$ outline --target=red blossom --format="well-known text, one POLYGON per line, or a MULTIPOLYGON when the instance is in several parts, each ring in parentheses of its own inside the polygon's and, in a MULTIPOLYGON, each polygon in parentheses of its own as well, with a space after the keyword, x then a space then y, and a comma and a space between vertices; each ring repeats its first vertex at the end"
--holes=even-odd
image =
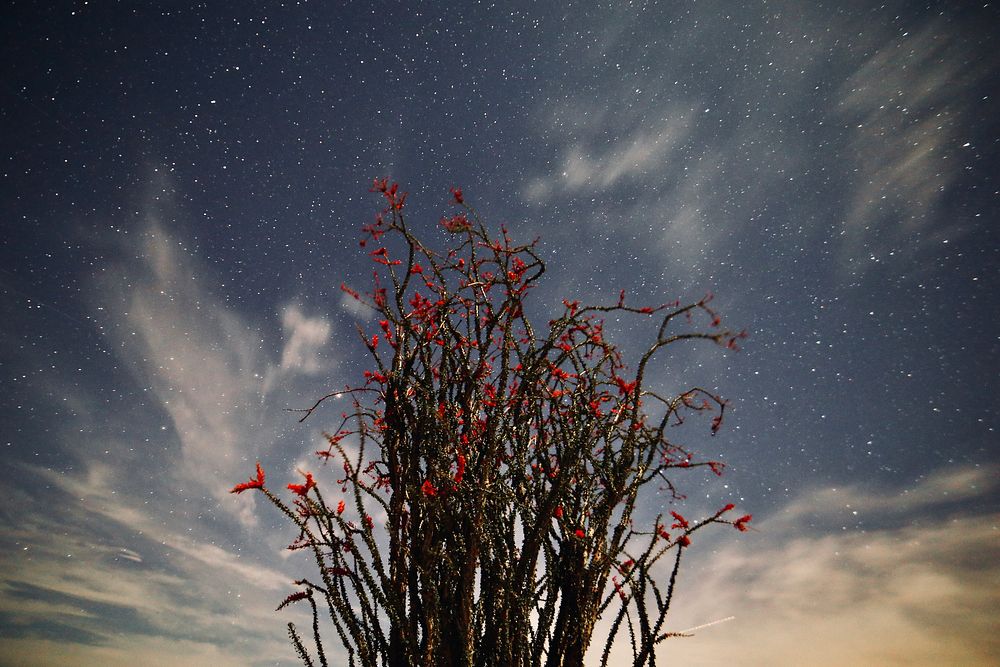
POLYGON ((689 526, 689 522, 680 514, 675 511, 671 511, 671 514, 676 521, 670 528, 678 528, 687 529, 689 526))
POLYGON ((315 482, 311 473, 302 473, 305 478, 305 484, 288 484, 287 488, 300 496, 306 496, 309 490, 316 486, 315 482))
POLYGON ((364 371, 363 373, 364 377, 368 379, 368 383, 372 382, 372 381, 384 384, 387 382, 388 378, 380 372, 364 371))
POLYGON ((456 463, 457 469, 454 478, 455 483, 457 484, 461 483, 464 476, 466 465, 466 458, 463 454, 459 453, 456 458, 456 463))
POLYGON ((434 497, 438 495, 438 490, 433 484, 430 480, 425 480, 421 487, 421 491, 428 497, 434 497))
POLYGON ((617 576, 613 576, 612 579, 615 589, 619 596, 621 600, 626 601, 626 595, 619 582, 617 576))
POLYGON ((440 223, 447 231, 456 233, 471 230, 471 225, 465 213, 461 213, 449 218, 442 218, 440 223))
POLYGON ((337 508, 336 510, 338 515, 343 513, 344 512, 346 507, 345 502, 344 500, 340 500, 338 503, 337 508))
POLYGON ((740 351, 740 347, 737 342, 748 337, 748 333, 744 330, 737 334, 730 336, 726 339, 725 347, 733 351, 740 351))
POLYGON ((376 178, 370 190, 372 192, 380 192, 388 200, 390 208, 398 211, 402 209, 407 195, 405 192, 397 197, 398 183, 392 183, 390 187, 387 178, 380 179, 376 178))
POLYGON ((746 524, 752 520, 752 515, 748 514, 741 517, 737 519, 732 523, 734 527, 741 532, 745 532, 749 529, 746 524))
POLYGON ((261 465, 258 461, 256 467, 257 474, 256 478, 252 478, 248 481, 237 485, 229 492, 238 494, 250 489, 260 488, 261 490, 264 486, 265 480, 265 475, 261 465))
POLYGON ((563 517, 564 511, 562 507, 563 506, 557 506, 554 511, 553 514, 556 519, 560 519, 563 517))
POLYGON ((683 535, 678 538, 677 543, 682 547, 686 547, 690 546, 691 542, 690 538, 686 535, 683 535))
POLYGON ((583 529, 576 529, 574 534, 577 538, 581 538, 581 539, 585 537, 585 533, 583 529))
POLYGON ((464 201, 462 190, 460 187, 451 187, 450 192, 453 196, 455 205, 456 204, 462 205, 464 201))
POLYGON ((570 374, 560 368, 553 366, 551 370, 552 376, 559 380, 565 380, 569 378, 570 374))
POLYGON ((632 393, 637 385, 637 381, 627 382, 622 378, 615 375, 612 379, 618 387, 620 395, 628 395, 632 393))

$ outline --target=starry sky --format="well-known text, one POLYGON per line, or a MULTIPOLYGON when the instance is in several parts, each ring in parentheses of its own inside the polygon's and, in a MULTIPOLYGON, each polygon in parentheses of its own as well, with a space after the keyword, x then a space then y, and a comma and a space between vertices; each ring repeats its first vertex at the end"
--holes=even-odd
MULTIPOLYGON (((296 481, 296 467, 333 479, 311 456, 342 410, 332 403, 301 425, 289 411, 359 378, 365 366, 354 326, 368 320, 338 288, 342 281, 364 286, 372 265, 356 241, 382 203, 367 191, 373 177, 387 176, 408 190, 408 220, 434 246, 449 241, 437 226, 456 184, 488 221, 524 241, 537 236, 549 271, 530 299, 544 322, 563 298, 608 304, 623 288, 635 304, 697 299, 711 291, 726 323, 751 335, 736 355, 707 345, 672 349, 649 379, 666 392, 708 386, 732 401, 725 428, 715 437, 692 429, 687 440, 697 451, 730 464, 722 479, 694 472, 676 481, 689 496, 679 507, 694 517, 731 501, 754 516, 753 531, 702 530, 680 577, 670 632, 727 620, 661 645, 659 656, 687 665, 994 664, 1000 661, 998 523, 1000 183, 999 60, 990 32, 1000 17, 991 2, 435 2, 8 2, 0 12, 0 184, 3 206, 0 252, 0 452, 0 665, 294 665, 283 624, 306 619, 301 610, 273 611, 310 564, 285 550, 295 531, 259 499, 227 493, 261 461, 277 484, 296 481)), ((633 360, 649 341, 650 328, 624 318, 607 323, 611 336, 633 360)))

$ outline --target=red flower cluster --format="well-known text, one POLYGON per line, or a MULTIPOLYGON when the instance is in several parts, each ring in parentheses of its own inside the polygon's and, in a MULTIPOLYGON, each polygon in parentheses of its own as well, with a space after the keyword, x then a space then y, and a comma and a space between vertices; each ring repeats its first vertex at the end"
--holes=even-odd
POLYGON ((389 203, 390 209, 398 211, 403 208, 406 197, 408 193, 404 192, 397 196, 398 188, 398 183, 393 182, 390 186, 387 178, 379 179, 375 178, 373 184, 369 191, 373 192, 380 192, 385 196, 389 203))
POLYGON ((302 497, 306 496, 309 490, 315 487, 316 484, 311 473, 302 473, 305 478, 305 483, 301 484, 288 484, 287 488, 296 494, 302 497))
POLYGON ((637 385, 637 381, 627 382, 622 378, 615 375, 612 379, 619 388, 619 395, 626 396, 632 393, 637 385))
POLYGON ((250 489, 261 489, 264 487, 265 477, 261 464, 257 461, 256 468, 257 474, 256 478, 252 478, 248 481, 237 485, 231 489, 230 493, 238 494, 250 489))
POLYGON ((441 218, 441 224, 447 231, 455 233, 467 231, 471 229, 471 224, 465 213, 461 213, 449 218, 441 218))

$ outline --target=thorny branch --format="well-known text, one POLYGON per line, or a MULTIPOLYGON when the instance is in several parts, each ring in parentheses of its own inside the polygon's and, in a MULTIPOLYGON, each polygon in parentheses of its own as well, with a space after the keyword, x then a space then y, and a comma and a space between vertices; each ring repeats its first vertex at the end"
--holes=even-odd
MULTIPOLYGON (((671 476, 680 469, 706 467, 721 475, 722 463, 701 460, 666 436, 690 414, 712 413, 711 433, 720 429, 727 402, 709 390, 696 386, 670 398, 643 386, 647 367, 664 347, 703 339, 734 350, 745 333, 725 330, 708 297, 694 303, 636 307, 626 304, 624 291, 614 305, 584 306, 564 300, 562 313, 540 329, 525 316, 525 299, 546 270, 532 243, 515 245, 505 227, 495 239, 456 187, 451 200, 459 211, 440 220, 456 242, 446 253, 433 252, 414 235, 403 216, 406 194, 383 178, 372 186, 388 202, 360 241, 377 267, 370 290, 340 289, 371 309, 378 328, 358 331, 373 363, 362 384, 329 393, 301 412, 304 421, 329 399, 350 398, 351 407, 317 456, 342 468, 339 501, 329 505, 309 472, 303 484, 288 484, 295 497, 290 505, 266 487, 264 470, 232 491, 259 490, 298 527, 299 536, 289 548, 311 551, 322 583, 303 581, 281 606, 308 599, 312 609, 314 654, 325 665, 319 608, 323 604, 350 665, 398 667, 414 665, 579 667, 590 647, 598 618, 611 612, 610 629, 599 650, 605 666, 624 623, 634 666, 655 664, 655 645, 674 634, 662 631, 673 596, 681 557, 696 531, 711 523, 729 524, 743 532, 751 516, 728 520, 732 504, 697 522, 672 511, 669 529, 661 514, 650 527, 636 526, 634 515, 645 490, 654 482, 680 498, 671 476), (630 375, 618 348, 604 338, 604 316, 613 312, 660 318, 657 336, 630 375), (659 560, 672 557, 666 589, 661 590, 659 560), (644 411, 644 400, 662 408, 656 420, 644 411)), ((304 665, 314 664, 300 634, 289 624, 289 636, 304 665)))

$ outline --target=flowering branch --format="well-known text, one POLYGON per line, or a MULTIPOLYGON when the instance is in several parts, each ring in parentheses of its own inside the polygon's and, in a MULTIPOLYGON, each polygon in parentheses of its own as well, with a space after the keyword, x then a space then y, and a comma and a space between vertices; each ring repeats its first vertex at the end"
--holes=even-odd
MULTIPOLYGON (((281 606, 307 599, 313 608, 315 653, 324 665, 317 601, 327 607, 330 622, 352 665, 374 665, 579 666, 589 649, 597 620, 607 612, 614 616, 601 653, 604 665, 624 624, 636 665, 653 664, 655 645, 676 633, 663 633, 682 554, 692 544, 691 535, 710 523, 725 523, 745 532, 750 515, 728 520, 732 504, 697 522, 672 510, 670 528, 660 515, 650 528, 636 525, 636 515, 651 482, 665 483, 675 499, 681 498, 670 477, 679 469, 705 467, 721 475, 721 462, 700 460, 666 434, 692 414, 712 414, 711 434, 721 429, 727 402, 712 392, 697 386, 670 397, 645 387, 646 369, 662 349, 682 342, 704 340, 732 350, 746 334, 725 329, 707 297, 694 303, 637 307, 626 304, 624 291, 614 305, 586 306, 564 300, 562 313, 540 329, 525 316, 525 299, 546 270, 532 243, 515 244, 505 228, 494 239, 458 187, 450 192, 458 213, 442 217, 441 226, 455 238, 452 249, 442 253, 431 250, 414 235, 403 215, 407 194, 383 178, 372 185, 387 203, 360 240, 375 266, 371 288, 363 291, 342 284, 342 291, 370 308, 378 326, 358 332, 372 362, 362 384, 329 393, 301 412, 304 421, 331 397, 350 397, 351 407, 317 456, 344 471, 337 483, 343 496, 331 507, 310 472, 288 487, 294 497, 289 505, 266 488, 264 470, 232 491, 259 490, 297 526, 300 537, 288 548, 312 551, 322 583, 303 581, 281 606), (659 317, 657 336, 630 373, 618 348, 604 338, 604 318, 609 312, 659 317), (666 589, 658 582, 661 558, 671 565, 666 589), (647 401, 658 407, 656 418, 645 411, 647 401), (377 530, 373 514, 386 517, 377 530)), ((292 643, 304 664, 313 664, 301 638, 290 625, 292 643)))

